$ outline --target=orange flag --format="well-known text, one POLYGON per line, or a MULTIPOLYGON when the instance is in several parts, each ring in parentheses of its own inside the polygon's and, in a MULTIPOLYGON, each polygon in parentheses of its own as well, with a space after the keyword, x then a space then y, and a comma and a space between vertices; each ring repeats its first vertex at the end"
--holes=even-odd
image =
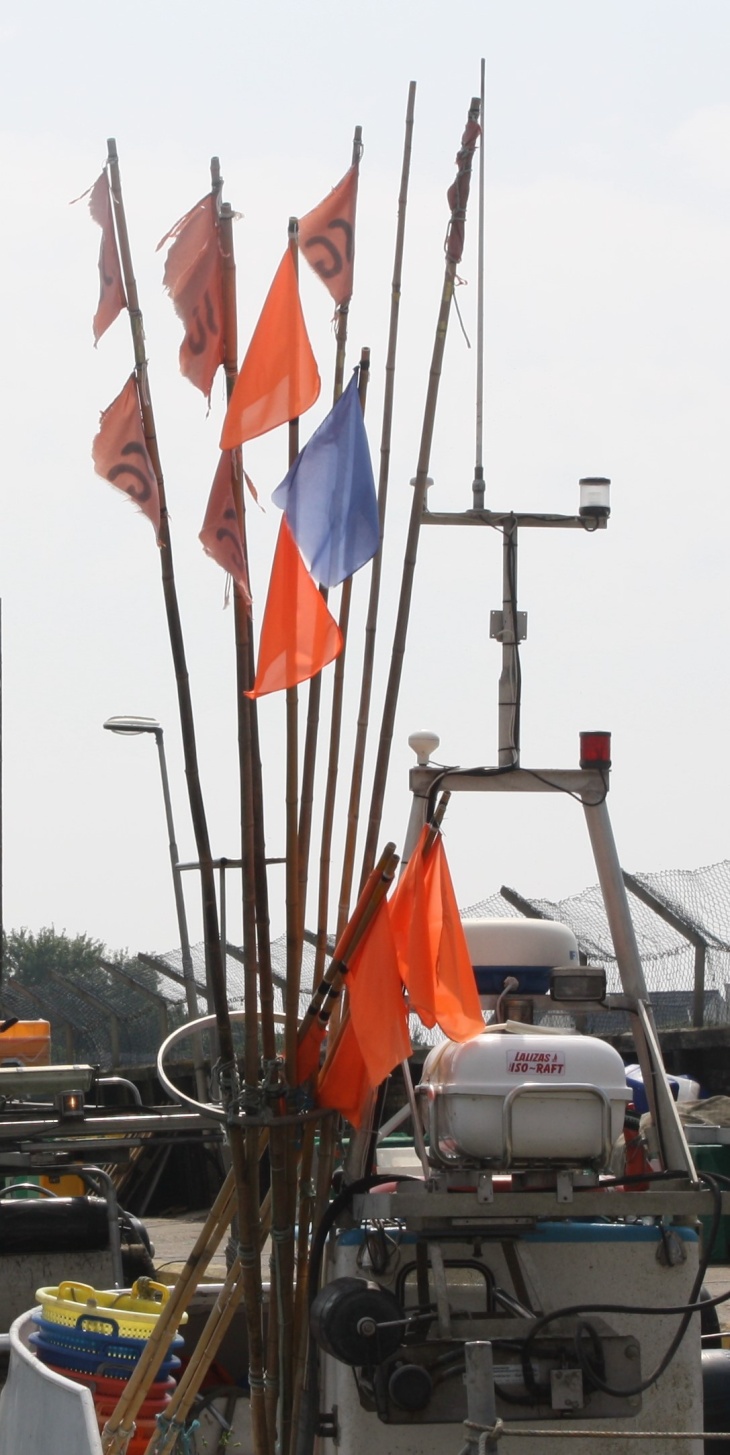
POLYGON ((221 449, 233 448, 301 415, 316 402, 320 391, 320 379, 303 318, 295 266, 291 252, 288 247, 270 289, 235 384, 223 426, 221 449))
POLYGON ((203 527, 199 536, 205 550, 235 581, 246 604, 251 607, 251 600, 243 541, 235 505, 232 484, 232 472, 235 467, 236 457, 235 452, 223 451, 214 478, 203 527))
POLYGON ((451 1040, 462 1041, 482 1032, 484 1025, 473 969, 461 922, 440 834, 431 849, 423 854, 429 829, 426 825, 391 902, 391 915, 402 977, 408 991, 411 1008, 428 1027, 437 1023, 451 1040))
POLYGON ((256 678, 253 689, 245 695, 253 698, 296 685, 317 674, 342 651, 343 640, 339 627, 328 610, 320 592, 307 571, 287 524, 286 517, 282 516, 262 625, 256 678))
POLYGON ((337 185, 319 205, 299 220, 298 238, 300 250, 328 289, 337 305, 349 303, 353 290, 355 217, 358 185, 358 165, 354 164, 337 185))
POLYGON ((317 1101, 320 1106, 336 1108, 355 1128, 360 1126, 364 1106, 371 1088, 366 1067, 355 1034, 352 1021, 349 1017, 338 1037, 337 1046, 330 1060, 323 1069, 317 1089, 317 1101))
POLYGON ((107 173, 103 171, 91 189, 89 194, 89 208, 92 219, 100 226, 102 234, 98 262, 100 281, 100 296, 93 322, 95 345, 127 304, 113 221, 111 198, 107 173))
POLYGON ((216 218, 216 200, 212 192, 203 198, 175 224, 158 245, 157 251, 171 241, 165 265, 163 281, 186 331, 179 355, 181 371, 209 400, 216 371, 223 360, 222 262, 216 218))
POLYGON ((408 1028, 407 1012, 388 903, 384 901, 352 959, 347 980, 351 1019, 371 1085, 376 1088, 394 1068, 410 1055, 412 1050, 408 1028))
POLYGON ((160 525, 160 503, 157 479, 146 446, 135 378, 133 374, 113 403, 101 414, 99 430, 93 442, 92 455, 96 472, 128 495, 150 519, 158 536, 160 525))
POLYGON ((408 1028, 407 1013, 388 904, 384 901, 352 959, 346 981, 349 995, 350 1018, 339 1038, 331 1057, 324 1067, 317 1090, 319 1105, 335 1107, 357 1127, 368 1090, 377 1088, 395 1067, 410 1056, 412 1049, 408 1028))

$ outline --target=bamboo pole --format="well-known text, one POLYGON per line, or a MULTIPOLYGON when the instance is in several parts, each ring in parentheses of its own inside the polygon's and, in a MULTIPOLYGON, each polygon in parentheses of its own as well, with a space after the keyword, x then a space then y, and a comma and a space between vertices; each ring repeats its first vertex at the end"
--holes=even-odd
POLYGON ((138 1361, 102 1433, 102 1445, 105 1455, 114 1455, 126 1437, 129 1423, 135 1418, 183 1313, 230 1223, 235 1203, 234 1175, 229 1171, 218 1195, 138 1361))
MULTIPOLYGON (((458 258, 452 256, 448 241, 450 235, 463 228, 465 209, 458 196, 452 210, 447 239, 447 250, 443 285, 432 355, 416 475, 413 484, 412 506, 403 567, 400 596, 374 776, 362 872, 364 878, 372 866, 380 828, 390 754, 408 627, 421 521, 425 509, 431 448, 447 329, 454 290, 458 258)), ((460 166, 458 177, 468 180, 476 137, 468 147, 465 140, 459 155, 460 166)), ((472 99, 468 119, 468 126, 479 121, 480 97, 472 99)))
MULTIPOLYGON (((296 1039, 299 1009, 300 951, 303 928, 300 924, 298 802, 298 689, 294 687, 286 690, 286 938, 287 966, 285 1044, 286 1078, 289 1086, 295 1085, 296 1069, 296 1039)), ((289 421, 289 443, 288 452, 289 468, 294 463, 299 451, 299 418, 289 421)), ((289 223, 289 245, 297 277, 298 273, 298 219, 291 217, 289 223)))
MULTIPOLYGON (((472 489, 472 509, 484 509, 485 489, 483 465, 483 417, 484 337, 484 222, 485 190, 484 149, 482 145, 479 152, 478 231, 477 325, 475 456, 475 468, 472 489)), ((485 105, 485 59, 482 57, 480 67, 480 110, 483 117, 485 105)))
POLYGON ((393 405, 403 258, 415 104, 416 82, 410 82, 405 123, 405 135, 398 205, 398 217, 391 294, 389 333, 385 370, 385 385, 381 434, 378 503, 380 527, 380 548, 372 563, 369 600, 366 622, 359 707, 353 758, 336 932, 338 939, 347 921, 351 898, 362 782, 368 731, 382 568, 382 549, 389 477, 393 405))
POLYGON ((349 962, 371 924, 394 879, 398 860, 394 844, 390 843, 386 847, 360 895, 355 911, 338 942, 333 956, 322 979, 318 984, 299 1031, 300 1047, 312 1036, 316 1037, 317 1052, 327 1030, 333 1010, 338 1003, 344 978, 349 970, 349 962))
MULTIPOLYGON (((204 1378, 240 1305, 244 1292, 245 1275, 238 1258, 228 1271, 225 1281, 210 1313, 194 1350, 174 1391, 159 1430, 151 1436, 145 1455, 167 1455, 173 1448, 204 1378), (160 1443, 161 1430, 164 1438, 160 1443)), ((263 1229, 267 1230, 269 1218, 269 1196, 262 1203, 261 1214, 263 1229)))
POLYGON ((337 977, 344 973, 346 959, 351 954, 356 942, 356 933, 373 903, 376 887, 382 883, 385 894, 394 874, 398 857, 395 852, 395 844, 389 841, 363 888, 351 918, 338 939, 333 956, 321 980, 313 989, 312 999, 299 1027, 298 1038, 299 1046, 306 1039, 312 1026, 321 1013, 325 1002, 337 977))
MULTIPOLYGON (((251 614, 239 591, 234 588, 238 736, 241 791, 241 832, 242 852, 244 955, 250 957, 249 973, 258 967, 260 1013, 264 1057, 275 1058, 274 1004, 269 933, 268 891, 263 812, 259 811, 263 798, 258 732, 257 702, 243 695, 254 685, 255 663, 251 614)), ((233 241, 233 213, 229 203, 222 203, 219 214, 219 235, 222 259, 224 358, 227 401, 231 398, 238 370, 235 255, 233 241)), ((247 574, 248 559, 242 450, 233 451, 233 492, 247 574)))
MULTIPOLYGON (((253 796, 249 699, 242 694, 252 685, 249 679, 249 651, 250 619, 249 610, 237 585, 233 584, 240 803, 245 1022, 244 1095, 258 1110, 259 1055, 258 1038, 258 1000, 253 819, 253 796)), ((224 362, 227 401, 231 397, 237 375, 237 350, 236 281, 231 208, 219 208, 219 242, 222 258, 224 362)), ((248 564, 243 493, 242 451, 239 447, 231 451, 232 473, 231 483, 238 524, 243 544, 245 569, 248 573, 248 564)))
MULTIPOLYGON (((320 673, 311 679, 309 685, 307 719, 302 764, 302 777, 299 824, 299 895, 302 908, 302 931, 307 894, 314 786, 320 715, 322 678, 320 673)), ((337 306, 335 317, 335 333, 336 347, 333 392, 333 405, 340 397, 343 386, 349 314, 349 300, 337 306)), ((356 126, 354 130, 351 165, 358 165, 362 155, 362 127, 356 126)), ((324 601, 328 600, 328 587, 321 586, 320 591, 324 601)))
MULTIPOLYGON (((258 734, 257 703, 244 695, 255 679, 254 647, 250 613, 239 592, 235 593, 237 707, 241 801, 242 889, 247 1025, 254 1027, 246 1041, 245 1092, 254 1107, 259 1105, 258 1032, 260 1007, 262 1047, 268 1077, 273 1076, 276 1059, 273 985, 271 966, 262 776, 258 734)), ((231 206, 223 204, 220 215, 220 237, 222 250, 226 388, 229 401, 237 373, 237 330, 231 206)), ((276 1301, 270 1298, 268 1335, 264 1367, 264 1397, 269 1453, 273 1455, 278 1394, 276 1301)), ((234 496, 247 570, 248 566, 242 451, 234 451, 234 496)), ((249 1169, 248 1197, 252 1207, 258 1198, 258 1172, 253 1165, 249 1132, 247 1136, 247 1161, 249 1169)), ((278 1188, 275 1150, 282 1135, 273 1130, 269 1139, 273 1190, 278 1188)), ((258 1226, 259 1266, 263 1228, 258 1226)))
POLYGON ((111 193, 121 262, 127 296, 134 351, 136 385, 146 444, 157 480, 161 515, 159 541, 163 592, 176 682, 189 802, 200 869, 206 965, 210 985, 221 974, 222 966, 214 874, 198 766, 193 713, 176 588, 165 489, 149 387, 143 320, 140 308, 122 196, 119 166, 115 139, 108 140, 108 161, 111 193))
MULTIPOLYGON (((363 1108, 360 1128, 350 1138, 344 1170, 345 1180, 349 1182, 369 1172, 367 1162, 372 1148, 375 1125, 375 1117, 379 1115, 380 1100, 374 1091, 363 1108)), ((428 1167, 424 1141, 416 1111, 409 1062, 405 1059, 401 1064, 405 1088, 411 1111, 415 1144, 425 1172, 428 1167)), ((451 792, 443 792, 429 822, 429 828, 424 843, 423 853, 425 857, 430 853, 438 837, 451 792)), ((327 1058, 334 1053, 340 1030, 338 1026, 332 1036, 327 1058)))
POLYGON ((293 1333, 292 1370, 293 1393, 290 1446, 291 1451, 296 1444, 309 1330, 308 1325, 308 1271, 309 1245, 314 1199, 312 1174, 315 1146, 316 1123, 312 1121, 305 1124, 300 1160, 299 1173, 296 1280, 293 1333))
MULTIPOLYGON (((271 1316, 275 1321, 278 1349, 278 1414, 277 1442, 280 1449, 288 1449, 292 1399, 292 1337, 294 1294, 294 1234, 296 1178, 292 1189, 291 1169, 294 1144, 294 1128, 272 1130, 271 1148, 273 1285, 270 1296, 271 1316)), ((295 1085, 300 973, 303 930, 299 893, 298 776, 298 688, 293 687, 286 690, 286 953, 287 963, 285 1001, 285 1080, 290 1089, 295 1085)), ((289 421, 288 455, 291 466, 299 451, 299 419, 289 421)), ((289 244, 295 269, 298 274, 297 220, 289 218, 289 244)), ((269 1341, 270 1353, 274 1342, 273 1331, 269 1341)))
POLYGON ((160 549, 164 595, 178 688, 178 696, 189 796, 200 870, 207 973, 214 1002, 222 1063, 221 1085, 226 1105, 232 1110, 228 1133, 237 1198, 242 1250, 241 1257, 247 1271, 251 1405, 255 1455, 264 1455, 267 1450, 263 1398, 260 1267, 255 1229, 258 1219, 258 1197, 255 1221, 249 1203, 248 1170, 251 1158, 247 1159, 242 1128, 234 1117, 238 1094, 238 1079, 219 930, 213 866, 198 770, 191 699, 174 578, 165 493, 148 383, 143 324, 132 265, 115 142, 111 138, 107 148, 118 243, 127 294, 134 347, 137 387, 146 443, 158 481, 161 508, 160 549))
MULTIPOLYGON (((234 609, 241 841, 245 1020, 244 1102, 254 1113, 262 1108, 259 1080, 259 1006, 264 1058, 273 1069, 276 1052, 268 918, 268 899, 263 812, 257 814, 257 805, 262 802, 261 766, 258 748, 257 704, 243 694, 253 685, 255 669, 250 610, 238 590, 234 586, 234 609)), ((254 1156, 256 1130, 245 1131, 246 1199, 251 1212, 250 1233, 255 1266, 249 1276, 257 1300, 262 1346, 263 1415, 269 1455, 274 1455, 276 1400, 272 1402, 269 1352, 263 1355, 263 1288, 261 1280, 262 1228, 258 1210, 259 1192, 258 1158, 254 1156)), ((233 215, 229 204, 222 204, 219 217, 219 237, 222 255, 224 358, 227 400, 232 395, 238 368, 235 259, 233 241, 233 215)), ((247 573, 248 563, 242 449, 232 451, 232 486, 247 573)), ((244 1289, 247 1277, 242 1269, 240 1287, 244 1289)), ((277 1134, 271 1132, 269 1156, 277 1134)))
MULTIPOLYGON (((326 958, 328 926, 331 854, 341 739, 347 640, 352 591, 352 576, 343 581, 340 601, 339 626, 343 641, 343 648, 335 663, 332 699, 327 775, 323 811, 319 869, 318 912, 314 975, 315 979, 321 975, 326 958)), ((360 403, 364 416, 370 372, 370 349, 362 348, 358 386, 360 403)))

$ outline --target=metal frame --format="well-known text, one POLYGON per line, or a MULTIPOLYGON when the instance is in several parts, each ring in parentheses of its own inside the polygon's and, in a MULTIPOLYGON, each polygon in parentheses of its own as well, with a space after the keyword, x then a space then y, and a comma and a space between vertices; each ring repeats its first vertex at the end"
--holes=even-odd
POLYGON ((696 1182, 694 1163, 666 1077, 649 998, 607 806, 609 779, 608 769, 531 770, 518 767, 466 772, 421 764, 410 771, 410 785, 413 799, 402 863, 407 862, 426 818, 428 800, 434 787, 444 792, 503 792, 566 793, 582 803, 624 994, 624 1005, 630 1016, 637 1054, 654 1121, 664 1166, 696 1182))

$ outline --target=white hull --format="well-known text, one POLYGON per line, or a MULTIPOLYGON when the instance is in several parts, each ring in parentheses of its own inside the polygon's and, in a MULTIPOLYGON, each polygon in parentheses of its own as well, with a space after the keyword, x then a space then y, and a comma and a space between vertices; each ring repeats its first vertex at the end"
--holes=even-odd
MULTIPOLYGON (((480 1316, 485 1284, 478 1278, 471 1284, 467 1266, 482 1266, 500 1287, 523 1298, 527 1289, 533 1307, 546 1312, 571 1304, 612 1303, 659 1307, 685 1303, 698 1268, 698 1242, 682 1229, 686 1261, 669 1268, 656 1258, 661 1239, 657 1227, 555 1223, 519 1238, 470 1237, 462 1242, 441 1241, 444 1260, 455 1265, 446 1275, 454 1335, 471 1339, 503 1339, 520 1335, 520 1320, 480 1316), (519 1267, 519 1290, 513 1281, 519 1267)), ((461 1421, 467 1413, 462 1375, 451 1379, 449 1397, 455 1409, 451 1422, 429 1423, 428 1409, 413 1416, 393 1414, 404 1423, 387 1423, 361 1405, 353 1369, 325 1355, 322 1412, 335 1412, 338 1440, 321 1439, 320 1455, 360 1455, 374 1447, 393 1455, 458 1455, 465 1438, 461 1421)), ((619 1431, 701 1431, 704 1425, 698 1322, 695 1318, 666 1373, 634 1403, 640 1407, 617 1418, 591 1417, 590 1403, 567 1418, 564 1426, 610 1430, 609 1439, 569 1439, 571 1455, 658 1455, 666 1455, 667 1440, 622 1440, 619 1431)), ((414 1269, 415 1240, 404 1235, 384 1275, 368 1270, 361 1230, 354 1229, 338 1238, 327 1277, 375 1277, 382 1286, 403 1288, 404 1269, 414 1269)), ((646 1377, 658 1364, 677 1328, 678 1318, 607 1314, 604 1319, 617 1333, 634 1338, 640 1349, 640 1369, 628 1363, 621 1383, 646 1377)), ((554 1438, 544 1442, 512 1433, 521 1428, 558 1429, 556 1422, 539 1418, 510 1424, 510 1438, 504 1442, 505 1455, 558 1455, 562 1443, 554 1438)), ((689 1439, 671 1441, 673 1455, 702 1455, 702 1442, 689 1439)), ((433 1401, 443 1415, 445 1386, 433 1401)), ((495 1366, 502 1361, 495 1349, 495 1366)))

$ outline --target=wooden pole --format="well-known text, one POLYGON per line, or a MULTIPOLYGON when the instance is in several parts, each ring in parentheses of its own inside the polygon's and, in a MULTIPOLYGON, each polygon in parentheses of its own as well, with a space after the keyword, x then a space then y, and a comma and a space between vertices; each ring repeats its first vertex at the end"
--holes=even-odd
MULTIPOLYGON (((335 663, 333 686, 328 759, 320 850, 317 933, 314 974, 315 980, 321 975, 326 958, 328 926, 331 854, 341 740, 347 639, 352 591, 352 576, 343 581, 340 602, 339 627, 343 641, 343 648, 335 663)), ((360 361, 359 386, 360 402, 364 415, 370 366, 370 349, 363 348, 360 361)))
MULTIPOLYGON (((258 994, 256 948, 256 924, 251 754, 249 699, 242 694, 252 685, 249 680, 249 653, 250 617, 247 605, 234 581, 233 588, 236 668, 236 690, 239 764, 243 926, 245 1031, 244 1094, 257 1106, 258 1090, 258 994)), ((231 397, 238 371, 237 354, 236 278, 231 207, 218 202, 218 232, 221 255, 224 364, 227 401, 231 397)), ((232 473, 231 483, 238 524, 244 549, 244 562, 247 573, 248 567, 243 490, 242 454, 240 447, 231 452, 232 473)), ((217 157, 211 163, 213 190, 219 197, 222 184, 217 157)))
MULTIPOLYGON (((311 836, 313 800, 321 699, 322 676, 320 672, 309 681, 307 720, 302 762, 302 777, 299 828, 299 896, 302 909, 302 931, 306 904, 311 836)), ((337 306, 335 317, 336 352, 333 391, 333 404, 340 398, 343 386, 349 314, 349 300, 337 306)), ((362 155, 362 128, 356 125, 354 133, 351 165, 358 165, 362 155)), ((328 600, 328 587, 321 586, 320 592, 324 601, 328 600)))
POLYGON ((235 1201, 233 1174, 229 1172, 180 1274, 114 1410, 102 1433, 102 1445, 105 1455, 113 1455, 125 1437, 124 1433, 136 1416, 183 1313, 230 1223, 235 1201))
MULTIPOLYGON (((204 1378, 217 1353, 244 1295, 245 1274, 237 1258, 232 1265, 191 1356, 165 1410, 163 1424, 149 1439, 146 1455, 167 1455, 174 1447, 180 1432, 180 1427, 185 1421, 204 1378)), ((269 1196, 262 1203, 261 1213, 263 1232, 267 1232, 269 1219, 269 1196)))
MULTIPOLYGON (((234 595, 239 747, 239 762, 241 766, 241 813, 242 839, 249 845, 243 869, 243 895, 248 898, 244 911, 244 937, 252 915, 250 895, 254 893, 256 940, 258 955, 259 997, 264 1057, 273 1058, 276 1053, 267 869, 266 860, 262 773, 259 739, 257 701, 242 696, 255 681, 255 654, 250 612, 237 590, 234 595), (253 871, 250 862, 251 852, 253 857, 253 871)), ((224 363, 227 399, 231 398, 237 374, 237 329, 235 256, 233 242, 233 214, 230 204, 223 202, 219 214, 219 234, 222 258, 224 339, 225 349, 224 363)), ((241 449, 233 452, 233 491, 247 573, 248 561, 243 461, 241 449)), ((218 183, 214 170, 215 157, 211 164, 215 189, 218 183)))
POLYGON ((319 983, 300 1027, 300 1045, 309 1037, 315 1035, 317 1050, 328 1029, 335 1030, 335 1025, 329 1026, 333 1011, 338 1006, 344 980, 349 968, 349 963, 387 894, 395 875, 398 859, 393 843, 387 845, 361 893, 355 911, 338 942, 333 956, 322 979, 319 983))
MULTIPOLYGON (((392 739, 405 651, 421 521, 425 509, 431 448, 447 329, 455 283, 457 262, 447 245, 445 271, 430 370, 416 475, 413 484, 412 506, 403 567, 400 596, 392 649, 391 664, 381 725, 379 745, 375 769, 362 873, 364 879, 372 867, 381 821, 392 739)), ((470 151, 464 146, 460 154, 461 167, 459 175, 468 178, 476 137, 470 151)), ((463 228, 465 208, 458 203, 452 209, 450 229, 463 228)), ((481 100, 473 97, 469 112, 468 125, 478 122, 481 100)))
POLYGON ((138 396, 147 447, 157 477, 161 509, 160 552, 165 603, 178 688, 178 698, 189 796, 201 878, 207 974, 214 1002, 221 1055, 221 1086, 225 1104, 231 1111, 228 1134, 238 1206, 240 1247, 238 1253, 246 1270, 247 1286, 246 1306, 249 1342, 252 1429, 255 1455, 267 1455, 266 1425, 263 1398, 263 1358, 261 1324, 261 1282, 258 1240, 258 1194, 254 1213, 249 1194, 251 1156, 247 1157, 242 1127, 236 1116, 239 1087, 218 922, 214 872, 198 771, 191 700, 174 578, 166 501, 148 382, 143 324, 133 272, 115 142, 111 138, 108 144, 108 161, 118 242, 127 295, 134 347, 138 396))
MULTIPOLYGON (((251 611, 234 583, 234 610, 241 842, 245 1024, 244 1079, 244 1102, 254 1113, 262 1108, 259 1072, 259 1026, 261 1022, 263 1056, 273 1067, 276 1052, 268 918, 268 894, 263 813, 257 814, 257 804, 262 803, 261 765, 258 751, 257 704, 243 694, 254 685, 255 669, 251 611)), ((224 202, 219 209, 219 239, 222 257, 224 360, 227 398, 230 402, 238 370, 236 282, 232 208, 224 202)), ((259 1196, 258 1159, 255 1155, 257 1132, 252 1128, 245 1132, 246 1197, 251 1213, 252 1248, 256 1257, 256 1290, 263 1342, 263 1289, 261 1283, 261 1251, 263 1232, 258 1212, 259 1196)), ((232 488, 247 574, 248 564, 242 449, 232 451, 232 488)), ((273 1450, 275 1431, 275 1407, 270 1404, 270 1364, 268 1352, 263 1360, 263 1418, 270 1455, 273 1450)), ((220 186, 216 158, 211 165, 214 189, 220 186)), ((246 1273, 241 1269, 240 1286, 245 1287, 246 1273)))
POLYGON ((366 622, 360 696, 352 769, 336 931, 338 940, 347 922, 351 898, 360 803, 369 720, 382 566, 382 551, 389 476, 395 373, 406 218, 415 104, 416 82, 410 82, 406 115, 404 148, 398 206, 398 217, 392 282, 389 333, 385 370, 385 388, 381 434, 378 503, 381 546, 372 563, 369 601, 366 622))
MULTIPOLYGON (((478 231, 477 328, 476 391, 475 468, 472 489, 472 505, 475 510, 484 509, 485 491, 483 464, 483 398, 484 352, 484 211, 485 197, 484 146, 479 152, 478 231)), ((480 69, 480 110, 483 118, 485 105, 485 61, 482 57, 480 69)))
MULTIPOLYGON (((299 1012, 300 961, 303 926, 300 922, 298 801, 298 689, 294 687, 286 690, 287 749, 286 754, 286 919, 287 967, 285 1043, 286 1075, 288 1086, 294 1086, 296 1078, 296 1041, 299 1012)), ((299 419, 295 418, 289 421, 289 467, 293 464, 299 452, 299 419)), ((289 218, 289 245, 295 269, 298 277, 298 226, 296 218, 289 218)))
POLYGON ((214 875, 198 766, 193 713, 174 573, 165 490, 150 394, 142 314, 140 309, 122 195, 115 139, 108 139, 108 161, 111 193, 121 262, 127 296, 134 351, 136 384, 146 444, 157 480, 161 515, 159 539, 163 592, 176 680, 186 776, 192 820, 200 869, 205 947, 206 969, 210 984, 223 975, 214 875))

